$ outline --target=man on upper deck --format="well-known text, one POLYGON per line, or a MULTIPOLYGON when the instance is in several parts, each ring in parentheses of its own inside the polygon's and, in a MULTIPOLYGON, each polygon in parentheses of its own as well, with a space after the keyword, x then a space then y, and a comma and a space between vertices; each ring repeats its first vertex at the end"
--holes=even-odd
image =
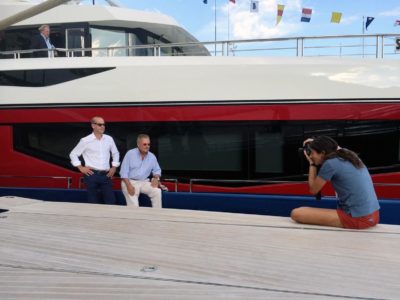
MULTIPOLYGON (((40 34, 36 35, 32 40, 31 47, 31 49, 54 49, 55 48, 50 41, 50 29, 49 25, 40 25, 39 30, 40 34)), ((56 56, 54 50, 50 51, 34 51, 33 53, 33 57, 52 57, 56 56)))

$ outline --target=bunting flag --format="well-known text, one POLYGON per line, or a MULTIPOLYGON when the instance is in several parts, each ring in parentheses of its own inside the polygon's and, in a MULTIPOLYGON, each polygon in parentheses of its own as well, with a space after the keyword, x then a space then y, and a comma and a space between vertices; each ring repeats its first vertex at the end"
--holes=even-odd
POLYGON ((332 12, 331 23, 340 23, 342 15, 342 13, 338 12, 332 12))
POLYGON ((280 22, 282 18, 285 6, 285 5, 278 4, 277 9, 277 17, 276 24, 277 26, 280 22))
POLYGON ((394 26, 400 26, 400 20, 396 20, 394 24, 394 26))
POLYGON ((251 0, 250 7, 250 12, 255 12, 256 14, 259 10, 259 1, 255 0, 251 0))
POLYGON ((367 17, 365 27, 365 28, 367 31, 369 26, 375 18, 373 17, 367 17))
POLYGON ((302 22, 310 22, 312 13, 312 9, 307 8, 303 8, 302 11, 301 23, 302 22))

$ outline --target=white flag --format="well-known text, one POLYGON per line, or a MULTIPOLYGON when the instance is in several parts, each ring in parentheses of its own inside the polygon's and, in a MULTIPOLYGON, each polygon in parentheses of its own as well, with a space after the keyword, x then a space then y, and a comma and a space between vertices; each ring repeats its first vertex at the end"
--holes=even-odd
POLYGON ((251 0, 250 8, 250 12, 258 12, 259 10, 259 1, 255 0, 251 0))

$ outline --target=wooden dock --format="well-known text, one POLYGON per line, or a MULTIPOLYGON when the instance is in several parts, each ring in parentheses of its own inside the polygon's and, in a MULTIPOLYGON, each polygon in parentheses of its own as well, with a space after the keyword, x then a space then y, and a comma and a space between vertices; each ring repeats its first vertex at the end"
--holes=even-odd
POLYGON ((49 202, 13 197, 0 197, 0 208, 9 210, 0 214, 0 299, 231 299, 400 299, 400 226, 381 225, 369 230, 357 231, 295 224, 289 218, 183 210, 140 208, 117 206, 49 202))

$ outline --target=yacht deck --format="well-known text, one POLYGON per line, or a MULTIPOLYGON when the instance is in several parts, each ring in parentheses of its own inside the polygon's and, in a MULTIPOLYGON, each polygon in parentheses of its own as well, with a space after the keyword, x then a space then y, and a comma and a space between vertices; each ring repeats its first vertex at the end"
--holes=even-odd
POLYGON ((0 209, 9 210, 0 214, 0 299, 7 299, 336 299, 399 299, 400 295, 400 226, 381 225, 369 230, 357 231, 296 224, 288 218, 184 210, 140 208, 136 209, 120 206, 47 202, 15 197, 0 197, 0 209))

